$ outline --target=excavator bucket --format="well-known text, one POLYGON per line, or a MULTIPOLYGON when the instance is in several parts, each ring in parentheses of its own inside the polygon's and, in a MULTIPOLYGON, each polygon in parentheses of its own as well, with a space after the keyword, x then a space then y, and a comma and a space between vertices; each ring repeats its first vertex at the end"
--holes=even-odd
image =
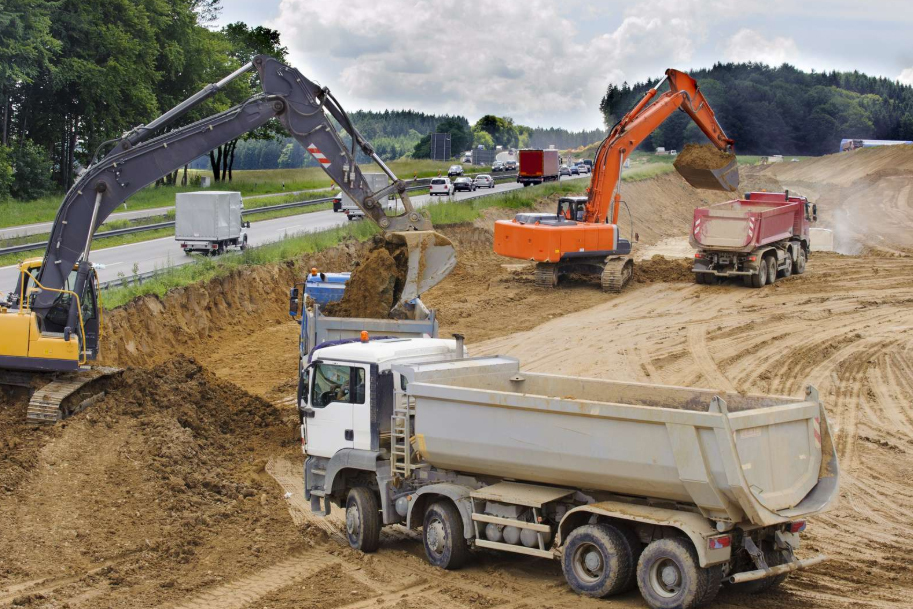
POLYGON ((456 264, 456 251, 451 241, 439 233, 432 231, 405 231, 386 234, 387 240, 396 245, 404 245, 409 253, 404 288, 397 306, 407 302, 417 297, 441 281, 449 274, 456 264))
POLYGON ((692 164, 675 162, 674 167, 683 178, 692 186, 700 189, 715 190, 731 192, 737 191, 739 187, 739 173, 735 155, 731 155, 731 161, 721 167, 714 169, 692 164))

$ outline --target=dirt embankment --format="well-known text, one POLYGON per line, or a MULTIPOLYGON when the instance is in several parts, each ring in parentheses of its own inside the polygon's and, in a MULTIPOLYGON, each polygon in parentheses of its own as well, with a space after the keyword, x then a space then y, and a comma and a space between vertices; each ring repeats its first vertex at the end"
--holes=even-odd
POLYGON ((913 251, 913 146, 888 146, 839 153, 793 163, 779 163, 763 168, 763 174, 777 179, 784 187, 807 196, 818 206, 818 227, 833 229, 835 250, 845 254, 910 255, 913 251))
MULTIPOLYGON (((296 422, 267 402, 215 377, 192 360, 178 359, 147 370, 134 368, 103 382, 107 396, 89 410, 54 427, 20 435, 21 430, 4 426, 0 431, 0 470, 17 469, 22 473, 15 482, 4 478, 4 492, 0 494, 0 600, 44 606, 45 588, 71 585, 98 596, 89 603, 92 607, 121 607, 134 602, 150 607, 256 567, 259 560, 278 560, 300 545, 277 490, 264 471, 265 455, 295 452, 293 433, 296 422), (9 589, 10 582, 34 584, 9 589)), ((3 413, 23 418, 27 395, 6 395, 3 413)))

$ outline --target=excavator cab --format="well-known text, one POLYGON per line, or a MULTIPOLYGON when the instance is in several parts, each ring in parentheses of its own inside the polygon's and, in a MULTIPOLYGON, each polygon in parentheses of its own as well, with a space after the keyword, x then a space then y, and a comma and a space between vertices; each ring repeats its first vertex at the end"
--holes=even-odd
POLYGON ((579 196, 575 197, 561 197, 558 202, 557 217, 561 219, 581 222, 585 220, 586 210, 586 206, 588 198, 584 196, 579 196))
POLYGON ((77 295, 73 290, 79 265, 74 267, 61 290, 55 290, 56 296, 51 305, 45 308, 43 316, 37 315, 34 307, 37 295, 45 289, 37 279, 43 259, 35 258, 21 262, 15 291, 9 295, 8 302, 0 308, 0 362, 3 368, 30 370, 59 371, 76 370, 81 365, 97 357, 101 317, 96 274, 94 269, 89 274, 82 293, 77 295), (70 310, 74 303, 79 307, 78 327, 73 328, 66 325, 70 310))

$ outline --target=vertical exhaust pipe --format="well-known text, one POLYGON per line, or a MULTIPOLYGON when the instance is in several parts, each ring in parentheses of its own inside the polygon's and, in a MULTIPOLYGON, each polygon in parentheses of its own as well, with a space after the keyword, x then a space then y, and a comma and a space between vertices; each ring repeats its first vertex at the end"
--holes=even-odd
POLYGON ((464 335, 455 333, 453 336, 456 342, 456 359, 464 359, 464 335))

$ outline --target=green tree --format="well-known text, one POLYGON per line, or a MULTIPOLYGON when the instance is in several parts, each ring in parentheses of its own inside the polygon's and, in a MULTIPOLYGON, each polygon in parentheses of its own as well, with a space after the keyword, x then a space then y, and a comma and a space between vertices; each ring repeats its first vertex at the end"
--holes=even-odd
POLYGON ((60 48, 60 44, 51 34, 51 21, 50 16, 52 5, 44 0, 5 0, 0 7, 0 105, 0 145, 5 146, 9 143, 9 124, 12 112, 12 103, 15 89, 32 82, 42 69, 46 69, 53 54, 60 48))
MULTIPOLYGON (((52 176, 52 163, 43 149, 29 140, 18 141, 16 148, 11 149, 10 158, 10 163, 12 167, 12 180, 9 186, 9 193, 14 199, 23 200, 31 200, 48 194, 52 189, 54 184, 52 176)), ((0 183, 4 179, 0 175, 0 183)))
POLYGON ((517 129, 514 125, 512 119, 499 117, 492 115, 485 115, 476 122, 473 129, 475 131, 483 131, 489 134, 492 138, 495 144, 507 147, 517 147, 519 143, 519 135, 517 129))
MULTIPOLYGON (((262 26, 252 28, 242 22, 236 22, 226 26, 220 31, 230 47, 228 53, 238 67, 242 65, 258 54, 270 55, 280 61, 285 61, 287 54, 287 48, 281 45, 279 32, 262 26)), ((288 135, 274 120, 252 132, 221 146, 210 152, 211 167, 215 181, 231 181, 236 149, 239 140, 274 140, 288 135)), ((239 102, 261 91, 258 76, 253 72, 242 94, 232 101, 239 102)))
POLYGON ((9 199, 13 178, 13 170, 10 157, 12 152, 7 146, 0 146, 0 202, 5 201, 9 199))
POLYGON ((490 150, 494 149, 495 145, 493 138, 488 132, 480 130, 473 130, 473 145, 476 146, 482 145, 485 149, 490 150))

